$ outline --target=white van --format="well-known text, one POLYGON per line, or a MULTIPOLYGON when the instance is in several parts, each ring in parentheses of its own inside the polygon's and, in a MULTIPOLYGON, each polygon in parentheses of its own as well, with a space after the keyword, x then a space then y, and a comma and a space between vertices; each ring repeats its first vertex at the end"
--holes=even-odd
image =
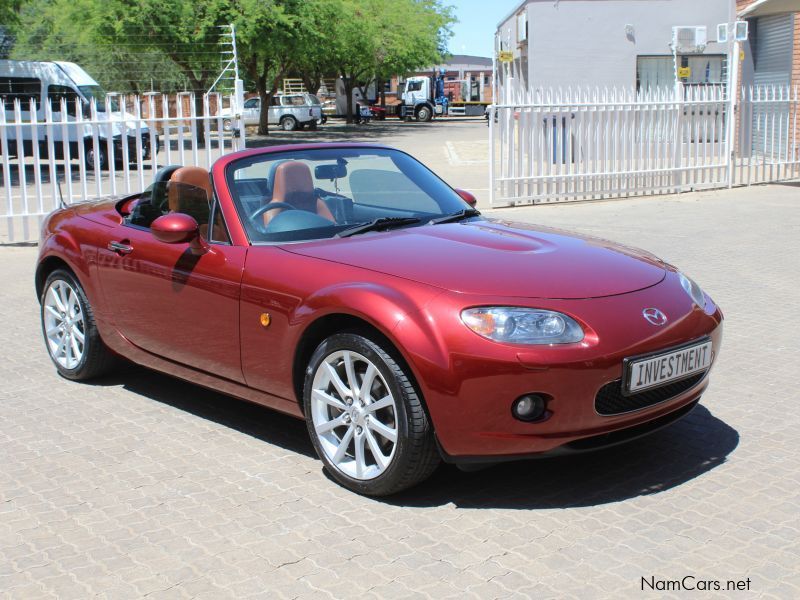
MULTIPOLYGON (((75 63, 54 61, 46 62, 0 60, 0 98, 4 104, 6 124, 16 122, 14 101, 19 99, 22 122, 31 122, 31 101, 35 100, 39 152, 41 157, 48 157, 48 128, 42 124, 45 119, 45 102, 50 101, 55 121, 61 121, 61 99, 67 99, 67 121, 76 121, 76 100, 80 103, 83 119, 90 120, 90 100, 95 98, 98 121, 111 119, 111 123, 94 126, 87 124, 66 126, 70 158, 79 158, 78 144, 84 144, 84 159, 88 169, 94 169, 96 150, 101 168, 108 167, 108 137, 111 136, 115 163, 119 164, 122 160, 122 132, 121 121, 125 120, 128 154, 131 161, 137 161, 136 130, 135 116, 121 112, 117 101, 112 98, 110 104, 112 115, 106 115, 106 94, 97 82, 75 63), (93 142, 95 130, 98 138, 97 150, 93 142)), ((19 128, 12 126, 5 126, 9 157, 20 155, 17 136, 21 133, 22 151, 27 157, 32 155, 32 126, 24 125, 19 128)), ((57 159, 64 159, 64 127, 55 124, 52 128, 53 148, 57 159)), ((142 160, 149 159, 151 152, 151 141, 148 129, 143 123, 140 128, 142 140, 142 160)), ((155 150, 159 147, 156 138, 155 150)))

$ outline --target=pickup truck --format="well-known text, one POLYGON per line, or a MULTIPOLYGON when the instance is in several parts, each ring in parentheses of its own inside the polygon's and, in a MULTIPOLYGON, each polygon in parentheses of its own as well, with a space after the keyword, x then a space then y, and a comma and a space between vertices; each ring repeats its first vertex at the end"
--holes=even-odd
MULTIPOLYGON (((307 126, 312 129, 323 122, 323 115, 320 102, 314 95, 305 93, 299 94, 284 94, 273 96, 269 110, 268 125, 277 125, 285 131, 292 131, 298 129, 302 129, 307 126)), ((259 97, 244 100, 242 116, 245 125, 259 125, 261 101, 259 97)), ((233 117, 231 109, 222 109, 223 129, 229 132, 233 125, 233 117)))

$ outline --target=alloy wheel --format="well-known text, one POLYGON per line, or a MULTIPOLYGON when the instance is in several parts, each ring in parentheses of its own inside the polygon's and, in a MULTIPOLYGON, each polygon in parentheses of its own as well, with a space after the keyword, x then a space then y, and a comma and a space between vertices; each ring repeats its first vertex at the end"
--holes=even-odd
POLYGON ((311 412, 313 427, 323 452, 334 467, 349 477, 364 481, 376 478, 389 467, 394 457, 398 439, 398 414, 395 398, 377 366, 363 355, 350 350, 339 350, 328 355, 319 365, 314 375, 311 392, 311 412))
POLYGON ((76 291, 65 281, 59 279, 52 282, 45 293, 44 302, 44 328, 49 352, 55 361, 65 369, 75 369, 80 363, 84 353, 86 329, 83 311, 76 291))

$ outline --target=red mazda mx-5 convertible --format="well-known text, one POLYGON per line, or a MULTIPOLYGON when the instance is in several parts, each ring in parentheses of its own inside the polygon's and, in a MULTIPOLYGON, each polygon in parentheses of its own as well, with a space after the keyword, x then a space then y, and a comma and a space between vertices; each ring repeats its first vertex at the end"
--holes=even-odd
POLYGON ((650 254, 603 240, 545 228, 481 217, 469 192, 454 190, 409 155, 385 146, 326 144, 247 150, 222 157, 209 172, 199 167, 166 167, 157 173, 153 184, 141 194, 69 206, 50 215, 44 224, 35 279, 45 342, 51 359, 62 376, 80 381, 105 373, 118 357, 305 419, 315 449, 329 472, 343 485, 361 494, 386 495, 413 485, 429 476, 441 460, 464 465, 595 449, 641 436, 686 415, 698 402, 720 347, 723 315, 713 301, 688 277, 650 254))

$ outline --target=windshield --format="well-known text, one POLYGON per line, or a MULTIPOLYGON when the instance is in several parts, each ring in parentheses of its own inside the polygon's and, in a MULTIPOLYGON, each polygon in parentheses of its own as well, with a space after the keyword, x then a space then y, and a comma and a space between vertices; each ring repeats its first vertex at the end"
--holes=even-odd
MULTIPOLYGON (((97 110, 101 112, 105 112, 105 105, 107 94, 99 85, 87 85, 85 86, 78 86, 78 88, 88 100, 95 98, 97 110)), ((116 98, 112 97, 110 101, 111 109, 114 113, 119 111, 119 104, 116 98)))
POLYGON ((316 95, 312 94, 308 94, 308 100, 311 105, 321 105, 321 103, 319 99, 316 95))
POLYGON ((321 148, 267 154, 244 158, 232 163, 226 171, 227 182, 238 212, 252 242, 290 242, 331 238, 357 224, 368 223, 377 219, 406 219, 399 226, 415 226, 427 223, 432 219, 470 208, 450 187, 420 163, 405 153, 389 149, 373 148, 321 148))

